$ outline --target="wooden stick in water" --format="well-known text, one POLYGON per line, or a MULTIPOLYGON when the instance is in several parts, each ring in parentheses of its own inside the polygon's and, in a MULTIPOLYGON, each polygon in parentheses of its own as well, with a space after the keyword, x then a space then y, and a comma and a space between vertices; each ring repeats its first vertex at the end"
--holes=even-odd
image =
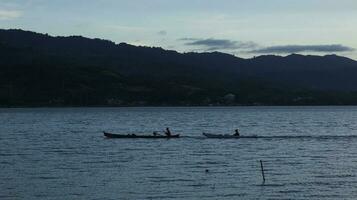
POLYGON ((261 169, 263 180, 263 185, 265 182, 265 176, 264 172, 263 163, 261 159, 260 161, 261 169))

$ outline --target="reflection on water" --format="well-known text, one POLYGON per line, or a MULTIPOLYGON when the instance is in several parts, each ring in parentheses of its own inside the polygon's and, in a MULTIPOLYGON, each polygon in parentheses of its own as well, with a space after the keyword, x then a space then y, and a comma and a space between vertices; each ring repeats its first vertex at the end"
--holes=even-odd
POLYGON ((357 183, 357 107, 232 107, 228 108, 74 108, 0 109, 0 199, 240 199, 355 199, 357 195, 355 187, 357 183), (151 133, 155 130, 163 130, 166 126, 186 137, 180 139, 160 140, 130 139, 107 139, 102 136, 102 130, 118 133, 151 133), (201 132, 224 133, 231 133, 238 127, 243 135, 259 135, 258 139, 204 139, 201 132), (264 161, 267 181, 262 185, 259 159, 264 161))

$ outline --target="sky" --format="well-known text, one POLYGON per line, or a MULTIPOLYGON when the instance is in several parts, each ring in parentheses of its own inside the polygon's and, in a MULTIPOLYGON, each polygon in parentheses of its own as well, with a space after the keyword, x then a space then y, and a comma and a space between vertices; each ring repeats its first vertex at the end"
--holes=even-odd
POLYGON ((251 57, 264 54, 285 55, 293 53, 318 55, 335 54, 357 59, 357 0, 351 0, 196 0, 0 0, 0 29, 23 29, 58 36, 81 35, 86 37, 107 39, 117 43, 124 42, 135 45, 160 47, 181 52, 208 52, 217 51, 229 53, 241 57, 251 57))

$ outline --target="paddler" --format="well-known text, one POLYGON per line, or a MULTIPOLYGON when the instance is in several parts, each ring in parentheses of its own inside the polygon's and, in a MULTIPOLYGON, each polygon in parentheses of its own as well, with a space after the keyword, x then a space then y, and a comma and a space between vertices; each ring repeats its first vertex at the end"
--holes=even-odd
POLYGON ((166 136, 170 137, 171 136, 172 136, 171 132, 168 127, 167 127, 165 132, 166 136))
POLYGON ((235 130, 234 136, 238 136, 239 138, 240 134, 239 131, 240 130, 236 129, 235 130))

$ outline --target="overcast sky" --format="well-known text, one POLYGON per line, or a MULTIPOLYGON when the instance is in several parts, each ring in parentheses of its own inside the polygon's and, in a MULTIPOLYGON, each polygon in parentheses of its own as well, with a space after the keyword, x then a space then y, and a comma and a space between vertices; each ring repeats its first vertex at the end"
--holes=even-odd
POLYGON ((284 55, 292 53, 311 54, 337 54, 357 59, 357 16, 357 0, 0 0, 0 28, 17 28, 55 35, 82 35, 87 37, 108 39, 117 43, 124 42, 136 45, 157 46, 182 52, 193 51, 220 51, 230 53, 242 57, 249 57, 262 54, 275 54, 284 55))

